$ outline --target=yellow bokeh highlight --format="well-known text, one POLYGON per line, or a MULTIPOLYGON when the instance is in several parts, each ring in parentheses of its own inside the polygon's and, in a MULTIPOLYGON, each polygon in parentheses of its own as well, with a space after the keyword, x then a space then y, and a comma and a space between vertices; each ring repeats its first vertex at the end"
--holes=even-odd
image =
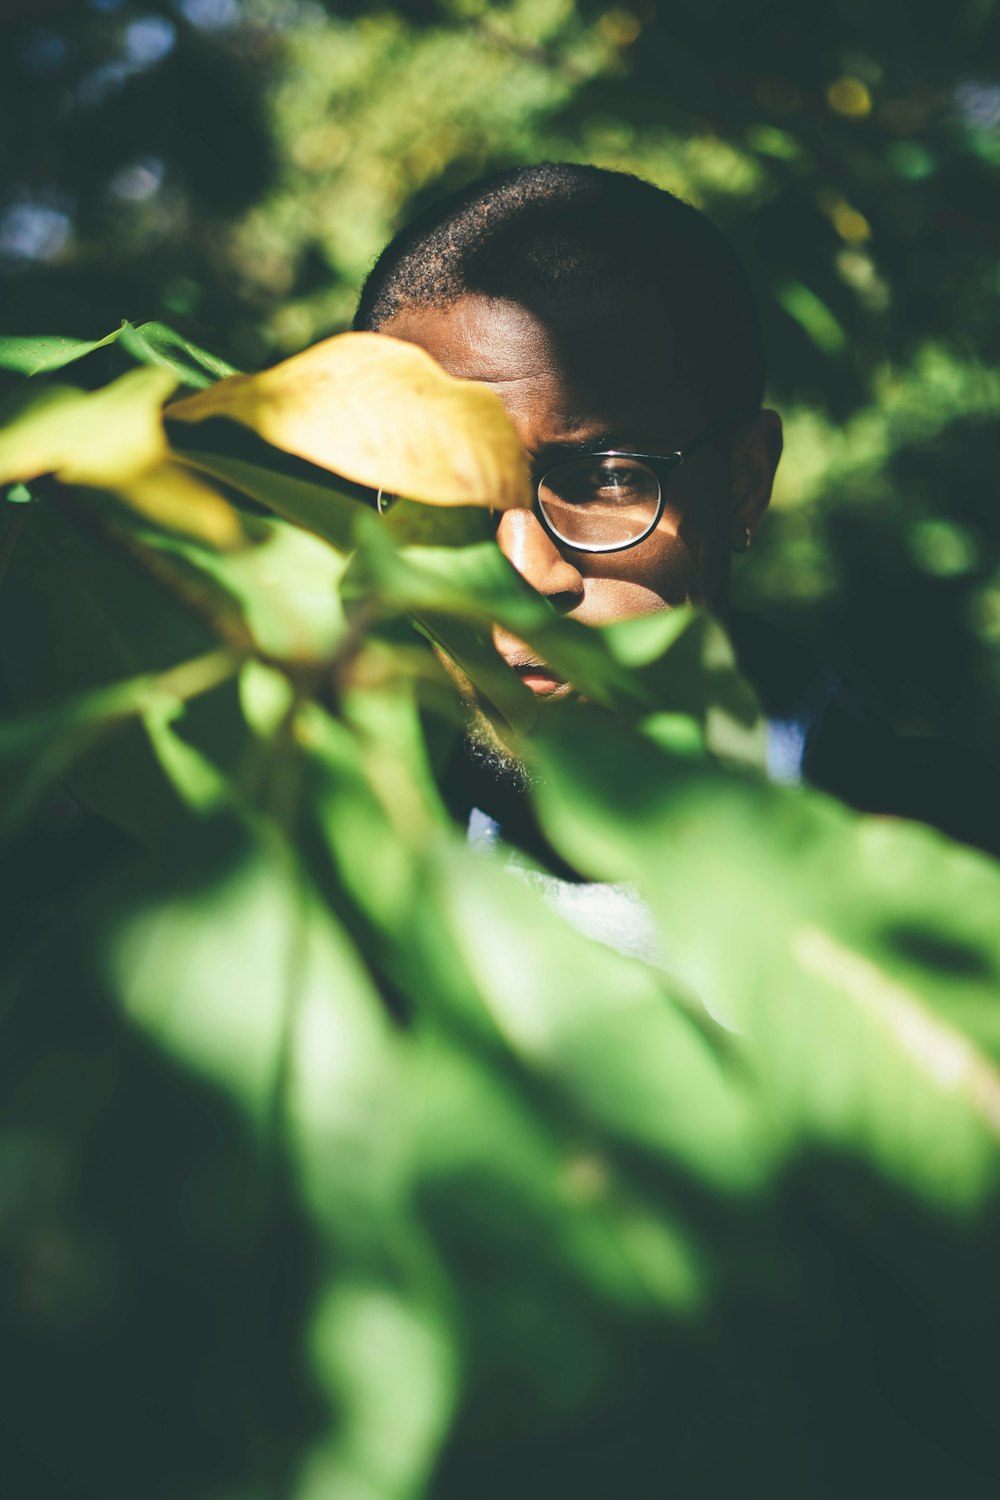
POLYGON ((612 45, 618 47, 627 47, 636 41, 641 31, 641 23, 635 15, 625 9, 615 9, 605 13, 598 23, 600 32, 603 38, 612 45))
POLYGON ((827 102, 835 112, 849 118, 863 118, 871 112, 872 101, 869 89, 859 78, 844 76, 834 81, 827 87, 826 94, 827 102))
POLYGON ((864 215, 846 203, 838 203, 831 213, 832 222, 839 236, 850 244, 862 243, 871 238, 871 227, 864 215))

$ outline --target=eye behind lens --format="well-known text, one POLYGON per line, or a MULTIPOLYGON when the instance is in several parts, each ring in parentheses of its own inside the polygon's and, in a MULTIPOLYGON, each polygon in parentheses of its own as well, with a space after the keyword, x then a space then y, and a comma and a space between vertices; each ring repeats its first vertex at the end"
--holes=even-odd
POLYGON ((655 524, 660 507, 661 489, 657 473, 641 459, 617 455, 588 455, 559 465, 544 475, 538 486, 538 506, 543 519, 557 539, 594 550, 612 549, 639 541, 655 524))

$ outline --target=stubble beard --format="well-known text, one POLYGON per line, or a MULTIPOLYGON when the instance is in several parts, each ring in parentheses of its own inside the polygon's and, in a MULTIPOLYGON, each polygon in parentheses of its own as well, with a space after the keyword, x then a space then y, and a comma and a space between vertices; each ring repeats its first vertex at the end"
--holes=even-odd
POLYGON ((481 704, 473 700, 468 706, 469 710, 463 741, 463 750, 470 763, 502 789, 524 794, 532 788, 534 780, 530 767, 502 738, 495 723, 481 704))

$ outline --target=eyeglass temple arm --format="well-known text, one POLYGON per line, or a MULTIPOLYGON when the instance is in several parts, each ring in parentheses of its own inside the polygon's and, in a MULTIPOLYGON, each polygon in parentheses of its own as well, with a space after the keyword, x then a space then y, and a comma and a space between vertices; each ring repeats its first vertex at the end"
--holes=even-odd
POLYGON ((749 408, 743 408, 731 413, 694 439, 682 449, 676 451, 675 456, 681 463, 691 454, 701 448, 726 427, 736 420, 748 418, 754 414, 749 408))

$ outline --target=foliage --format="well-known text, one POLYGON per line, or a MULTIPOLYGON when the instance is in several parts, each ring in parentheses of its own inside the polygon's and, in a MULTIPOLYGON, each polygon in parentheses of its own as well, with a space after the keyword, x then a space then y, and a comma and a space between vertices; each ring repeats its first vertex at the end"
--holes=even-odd
POLYGON ((755 769, 757 714, 717 626, 683 610, 588 631, 561 617, 514 574, 488 536, 482 506, 500 469, 517 504, 524 484, 504 423, 479 390, 400 365, 392 342, 367 338, 367 435, 333 415, 315 449, 314 379, 330 401, 351 400, 358 343, 337 338, 264 374, 205 385, 212 359, 170 330, 142 326, 92 346, 21 339, 4 353, 18 377, 0 443, 3 514, 0 663, 11 712, 3 729, 5 1120, 0 1149, 5 1268, 5 1491, 20 1497, 331 1497, 372 1500, 522 1493, 841 1496, 846 1492, 993 1494, 997 1482, 995 1265, 1000 1158, 999 867, 919 826, 860 818, 817 794, 768 785, 755 769), (645 900, 660 957, 643 963, 583 936, 550 904, 565 888, 531 860, 473 848, 447 808, 448 764, 468 710, 429 641, 437 639, 494 706, 535 773, 529 795, 556 865, 645 900), (541 711, 488 645, 490 621, 500 620, 582 688, 585 700, 541 711), (382 475, 356 466, 361 437, 383 444, 399 490, 449 503, 400 502, 380 521, 367 501, 382 475), (406 443, 444 418, 463 435, 460 474, 444 449, 406 443), (145 362, 104 383, 107 358, 145 362))
POLYGON ((901 729, 964 740, 995 759, 1000 723, 1000 545, 991 483, 997 327, 995 171, 1000 133, 1000 12, 993 0, 962 0, 948 8, 841 0, 781 9, 757 0, 678 0, 673 5, 612 5, 605 0, 402 0, 394 6, 295 0, 98 0, 75 6, 19 2, 5 12, 7 87, 0 97, 0 269, 9 272, 10 328, 90 337, 124 317, 176 320, 198 341, 216 336, 247 367, 294 351, 347 324, 360 279, 391 231, 429 198, 496 166, 559 155, 637 171, 705 206, 733 238, 752 270, 763 309, 774 399, 786 418, 788 440, 773 513, 739 586, 742 605, 766 613, 866 685, 871 710, 901 729))

